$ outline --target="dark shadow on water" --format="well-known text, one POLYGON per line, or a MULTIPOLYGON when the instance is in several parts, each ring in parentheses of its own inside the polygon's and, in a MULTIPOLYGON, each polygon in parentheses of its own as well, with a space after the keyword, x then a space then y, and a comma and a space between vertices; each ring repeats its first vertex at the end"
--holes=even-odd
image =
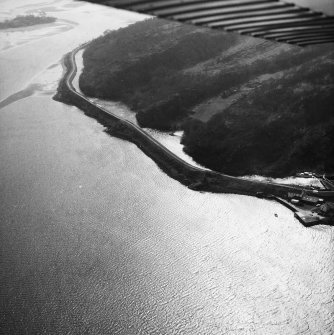
POLYGON ((10 104, 28 97, 34 94, 36 91, 41 90, 42 86, 43 85, 37 84, 32 84, 25 88, 25 89, 15 93, 11 95, 5 99, 0 102, 0 109, 1 109, 10 104))
POLYGON ((47 69, 51 69, 56 67, 60 64, 55 63, 55 64, 50 65, 47 69))

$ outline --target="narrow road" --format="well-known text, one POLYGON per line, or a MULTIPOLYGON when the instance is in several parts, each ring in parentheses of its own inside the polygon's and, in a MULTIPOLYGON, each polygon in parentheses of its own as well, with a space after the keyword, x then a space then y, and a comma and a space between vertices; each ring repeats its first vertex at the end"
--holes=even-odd
MULTIPOLYGON (((259 191, 265 190, 266 193, 271 194, 277 193, 279 190, 287 195, 288 192, 300 192, 304 190, 308 193, 315 193, 317 192, 311 189, 299 186, 295 186, 259 181, 253 181, 227 175, 213 171, 207 170, 191 165, 169 150, 159 142, 141 128, 130 121, 124 119, 100 106, 99 104, 92 101, 77 91, 76 90, 72 83, 77 73, 77 67, 75 59, 77 52, 86 47, 89 43, 85 43, 72 51, 72 52, 68 54, 70 63, 70 67, 65 75, 65 83, 68 89, 74 94, 84 100, 84 101, 98 109, 102 113, 104 113, 116 119, 121 123, 126 125, 127 127, 140 133, 151 143, 158 147, 170 158, 179 163, 190 171, 194 171, 208 174, 219 177, 226 182, 245 186, 248 185, 254 190, 255 187, 259 191)), ((247 194, 243 190, 238 194, 247 194)), ((240 187, 240 190, 246 188, 240 187)), ((255 195, 256 191, 251 193, 255 195)))
MULTIPOLYGON (((73 85, 73 81, 77 73, 77 68, 75 60, 75 56, 77 52, 84 48, 87 44, 87 43, 75 49, 71 52, 70 57, 72 67, 66 80, 67 85, 71 91, 89 103, 100 109, 104 113, 108 114, 119 120, 119 121, 128 125, 129 127, 134 128, 145 136, 149 141, 153 142, 163 150, 167 154, 177 160, 181 163, 194 171, 206 171, 206 170, 194 166, 188 163, 172 152, 155 139, 141 128, 130 121, 126 120, 111 112, 107 110, 98 104, 90 100, 83 95, 76 91, 73 85)), ((231 176, 231 178, 237 178, 232 176, 231 176)))

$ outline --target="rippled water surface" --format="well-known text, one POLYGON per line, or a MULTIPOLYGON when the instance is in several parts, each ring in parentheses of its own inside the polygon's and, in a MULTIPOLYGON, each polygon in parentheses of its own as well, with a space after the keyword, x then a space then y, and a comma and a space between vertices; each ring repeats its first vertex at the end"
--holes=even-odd
MULTIPOLYGON (((38 39, 0 52, 2 100, 35 84, 33 93, 22 98, 13 98, 0 109, 0 284, 1 296, 0 333, 7 334, 209 334, 333 334, 333 283, 334 271, 333 228, 321 226, 307 229, 294 219, 292 213, 276 203, 245 196, 198 193, 188 189, 166 175, 133 144, 108 136, 96 121, 87 117, 76 108, 64 105, 51 99, 62 71, 58 61, 62 55, 86 40, 87 36, 80 35, 80 27, 87 32, 89 20, 101 21, 100 33, 96 25, 94 34, 102 33, 109 22, 114 23, 119 19, 119 12, 103 11, 97 6, 71 7, 72 1, 59 1, 54 15, 69 16, 76 10, 82 14, 76 16, 77 28, 38 39), (50 50, 37 53, 47 45, 50 50)), ((45 6, 56 5, 53 1, 45 1, 45 6)), ((120 24, 126 24, 124 12, 120 24)))

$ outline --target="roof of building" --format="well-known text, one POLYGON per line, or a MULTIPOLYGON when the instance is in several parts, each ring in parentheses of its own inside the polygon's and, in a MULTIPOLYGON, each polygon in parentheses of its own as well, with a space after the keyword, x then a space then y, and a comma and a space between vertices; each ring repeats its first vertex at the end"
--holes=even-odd
POLYGON ((306 195, 302 197, 302 200, 313 202, 318 202, 323 201, 323 199, 316 197, 312 196, 308 196, 306 195))

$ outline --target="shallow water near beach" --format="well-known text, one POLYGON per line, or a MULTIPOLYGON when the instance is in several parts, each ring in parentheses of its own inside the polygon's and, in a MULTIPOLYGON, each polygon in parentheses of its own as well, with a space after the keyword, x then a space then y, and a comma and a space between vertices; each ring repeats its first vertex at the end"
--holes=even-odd
POLYGON ((1 101, 30 87, 31 94, 18 94, 0 108, 0 283, 2 310, 0 318, 0 332, 6 334, 187 334, 333 334, 333 327, 334 227, 305 228, 294 218, 291 212, 277 203, 245 196, 201 193, 190 190, 166 175, 134 145, 106 134, 103 127, 76 108, 51 100, 63 71, 59 61, 63 54, 107 29, 108 24, 126 25, 136 17, 127 18, 124 12, 102 10, 100 6, 83 5, 75 7, 67 1, 44 1, 46 7, 58 7, 51 15, 78 21, 73 29, 42 37, 0 52, 1 101), (91 29, 93 22, 103 22, 91 29))

